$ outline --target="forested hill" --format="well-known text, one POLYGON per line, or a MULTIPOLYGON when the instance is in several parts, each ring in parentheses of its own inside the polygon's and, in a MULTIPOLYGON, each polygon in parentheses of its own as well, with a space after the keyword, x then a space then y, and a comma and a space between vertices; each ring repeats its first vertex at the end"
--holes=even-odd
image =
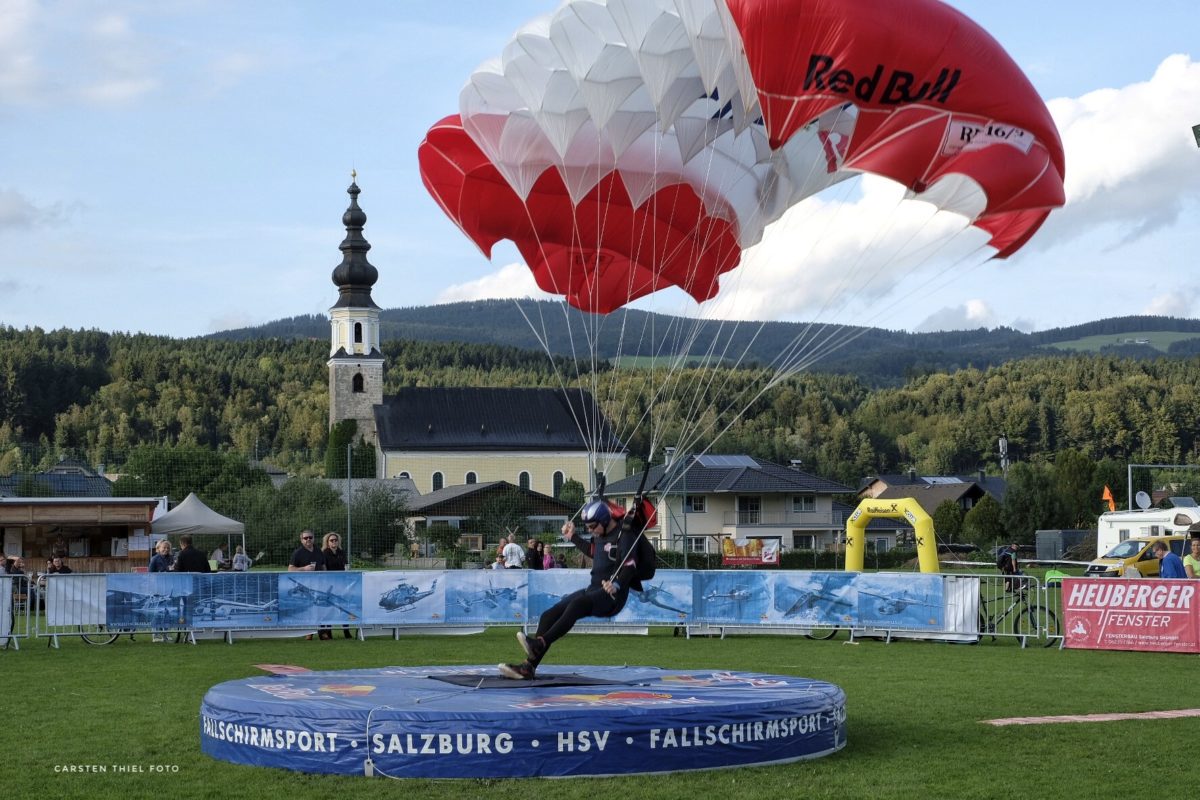
MULTIPOLYGON (((982 368, 1053 351, 1056 345, 1097 337, 1111 337, 1111 342, 1098 340, 1081 349, 1128 357, 1187 356, 1200 352, 1200 320, 1139 316, 1120 317, 1029 334, 1008 328, 918 334, 838 325, 815 326, 796 322, 699 322, 635 310, 621 311, 600 319, 552 301, 493 300, 382 310, 380 339, 491 344, 541 351, 540 336, 558 356, 590 352, 586 339, 595 335, 597 355, 602 358, 687 354, 699 360, 714 352, 727 364, 735 360, 732 354, 747 353, 743 363, 768 364, 795 344, 822 354, 812 370, 854 375, 872 386, 898 385, 917 375, 954 371, 969 366, 982 368), (1179 341, 1160 347, 1138 342, 1151 333, 1182 334, 1179 341)), ((211 338, 242 340, 273 338, 328 339, 330 322, 322 315, 306 315, 279 320, 261 326, 219 332, 211 338)))

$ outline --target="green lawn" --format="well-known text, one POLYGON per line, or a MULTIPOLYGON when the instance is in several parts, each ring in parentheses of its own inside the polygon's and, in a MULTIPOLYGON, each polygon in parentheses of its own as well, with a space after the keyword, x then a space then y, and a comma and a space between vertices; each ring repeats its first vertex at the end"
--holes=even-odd
POLYGON ((1145 340, 1145 344, 1165 353, 1173 342, 1196 338, 1198 334, 1183 332, 1153 331, 1149 332, 1096 335, 1068 341, 1054 342, 1040 347, 1081 352, 1099 353, 1102 347, 1124 344, 1132 344, 1138 340, 1145 340))
POLYGON ((216 762, 199 753, 198 708, 205 690, 218 682, 263 674, 254 664, 279 663, 326 669, 399 665, 492 663, 518 656, 512 629, 494 629, 479 636, 320 641, 271 640, 181 645, 122 640, 105 648, 66 639, 60 651, 26 639, 20 651, 0 652, 0 672, 9 702, 0 745, 6 798, 265 798, 519 798, 591 800, 599 796, 719 800, 725 798, 992 798, 1189 797, 1195 786, 1183 758, 1200 725, 1196 719, 995 727, 980 721, 1009 716, 1141 711, 1195 707, 1189 688, 1197 667, 1196 656, 1022 648, 1009 641, 970 646, 922 642, 812 641, 798 637, 674 638, 664 628, 647 637, 571 635, 557 645, 552 658, 559 663, 642 664, 679 668, 752 670, 808 676, 840 684, 848 696, 849 746, 832 757, 791 765, 638 778, 480 781, 394 781, 380 778, 313 776, 216 762), (109 765, 108 774, 64 774, 55 765, 109 765), (135 765, 146 772, 114 774, 112 765, 135 765), (153 765, 165 765, 170 773, 152 773, 153 765))

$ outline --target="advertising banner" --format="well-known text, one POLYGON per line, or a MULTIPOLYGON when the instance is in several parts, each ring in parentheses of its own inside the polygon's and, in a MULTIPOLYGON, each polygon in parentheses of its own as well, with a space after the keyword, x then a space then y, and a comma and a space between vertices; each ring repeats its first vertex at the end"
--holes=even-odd
POLYGON ((780 562, 781 539, 777 537, 760 537, 744 539, 737 539, 725 536, 722 540, 722 566, 779 566, 780 562))
POLYGON ((1066 647, 1085 649, 1127 650, 1200 653, 1200 618, 1197 607, 1195 582, 1183 580, 1105 578, 1101 579, 1065 578, 1063 582, 1063 627, 1066 647))

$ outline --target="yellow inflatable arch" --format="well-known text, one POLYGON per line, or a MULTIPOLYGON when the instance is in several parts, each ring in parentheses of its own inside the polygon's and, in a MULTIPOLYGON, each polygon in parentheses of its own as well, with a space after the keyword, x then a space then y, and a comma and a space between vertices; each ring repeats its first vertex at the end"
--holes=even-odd
POLYGON ((866 538, 865 529, 870 520, 877 518, 902 518, 908 520, 915 532, 920 573, 938 573, 940 569, 932 519, 913 498, 903 498, 892 500, 868 499, 863 501, 848 519, 846 529, 846 559, 845 570, 850 571, 862 571, 864 566, 866 538))

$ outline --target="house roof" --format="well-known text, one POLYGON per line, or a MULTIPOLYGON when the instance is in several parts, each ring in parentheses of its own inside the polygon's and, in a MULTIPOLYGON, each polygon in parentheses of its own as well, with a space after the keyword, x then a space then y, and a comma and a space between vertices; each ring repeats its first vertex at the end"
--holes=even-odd
POLYGON ((983 475, 947 476, 918 476, 914 474, 883 474, 866 478, 860 483, 859 492, 861 496, 872 484, 880 483, 887 487, 881 497, 895 498, 910 495, 896 494, 885 494, 895 489, 909 487, 907 491, 912 492, 916 490, 912 487, 923 487, 931 485, 976 485, 999 502, 1003 502, 1008 482, 1003 477, 983 475))
POLYGON ((23 493, 27 494, 31 491, 44 492, 56 497, 112 497, 112 482, 79 462, 64 461, 43 472, 35 473, 21 473, 0 477, 0 497, 16 497, 23 493))
MULTIPOLYGON (((749 494, 794 493, 801 492, 840 494, 854 492, 851 488, 842 484, 788 467, 748 456, 702 457, 689 456, 684 465, 676 465, 671 471, 662 465, 652 467, 645 483, 648 492, 660 491, 671 483, 671 491, 699 494, 732 493, 749 494)), ((636 494, 643 478, 639 473, 608 485, 607 494, 615 496, 636 494)))
POLYGON ((449 486, 409 500, 409 511, 416 516, 470 516, 477 513, 482 502, 489 496, 505 492, 517 492, 524 496, 532 515, 543 516, 557 516, 561 514, 564 518, 573 514, 576 510, 573 506, 553 497, 519 487, 505 481, 494 481, 482 483, 449 486))
MULTIPOLYGON (((353 478, 350 482, 350 491, 356 495, 376 489, 382 489, 388 491, 397 499, 402 501, 410 506, 415 499, 421 497, 414 482, 408 478, 353 478)), ((325 483, 339 495, 343 503, 348 502, 347 483, 345 479, 322 479, 325 483)))
POLYGON ((965 497, 976 501, 985 494, 984 489, 973 481, 956 483, 890 486, 878 495, 877 499, 889 499, 912 498, 931 516, 939 505, 947 500, 958 503, 965 497))
POLYGON ((386 451, 485 451, 490 450, 623 452, 627 449, 614 435, 591 395, 585 391, 532 388, 404 388, 374 408, 379 446, 386 451))

